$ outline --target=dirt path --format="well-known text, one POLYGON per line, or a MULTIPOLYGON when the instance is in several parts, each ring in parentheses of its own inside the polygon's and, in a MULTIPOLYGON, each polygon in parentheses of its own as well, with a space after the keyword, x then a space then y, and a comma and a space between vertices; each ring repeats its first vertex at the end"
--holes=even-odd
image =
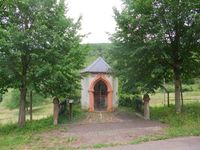
POLYGON ((133 114, 124 113, 120 112, 111 113, 103 112, 98 112, 94 113, 88 113, 86 118, 78 123, 74 123, 69 125, 65 125, 61 128, 50 132, 45 133, 41 135, 40 140, 41 144, 45 147, 48 145, 49 148, 54 147, 59 145, 63 147, 71 147, 75 148, 79 147, 87 147, 92 145, 105 144, 125 144, 141 136, 158 133, 159 134, 163 133, 163 128, 166 126, 156 121, 146 121, 140 118, 133 114))

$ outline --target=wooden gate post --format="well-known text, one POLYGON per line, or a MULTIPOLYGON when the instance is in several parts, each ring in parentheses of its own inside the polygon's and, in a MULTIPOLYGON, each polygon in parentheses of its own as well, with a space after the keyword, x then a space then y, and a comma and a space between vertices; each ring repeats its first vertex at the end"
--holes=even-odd
POLYGON ((146 120, 150 120, 150 115, 149 104, 150 98, 148 94, 145 94, 143 98, 144 102, 144 119, 146 120))
POLYGON ((54 107, 53 108, 53 121, 54 125, 57 125, 58 124, 59 110, 59 100, 56 96, 53 100, 54 107))
POLYGON ((72 108, 74 100, 73 102, 73 100, 69 100, 69 120, 71 121, 72 120, 73 112, 73 108, 72 108))

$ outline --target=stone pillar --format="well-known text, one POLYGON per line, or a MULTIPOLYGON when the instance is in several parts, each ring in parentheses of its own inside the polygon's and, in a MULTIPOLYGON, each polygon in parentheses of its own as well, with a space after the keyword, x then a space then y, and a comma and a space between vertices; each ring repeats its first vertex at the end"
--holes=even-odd
POLYGON ((54 104, 53 109, 53 121, 54 125, 57 125, 58 124, 59 110, 59 100, 56 96, 53 100, 53 106, 54 104))
POLYGON ((108 112, 112 112, 112 106, 113 108, 112 103, 113 92, 112 91, 108 91, 108 103, 107 110, 108 112))
POLYGON ((149 104, 150 98, 148 94, 145 94, 143 98, 144 102, 144 119, 146 120, 150 120, 150 115, 149 104))

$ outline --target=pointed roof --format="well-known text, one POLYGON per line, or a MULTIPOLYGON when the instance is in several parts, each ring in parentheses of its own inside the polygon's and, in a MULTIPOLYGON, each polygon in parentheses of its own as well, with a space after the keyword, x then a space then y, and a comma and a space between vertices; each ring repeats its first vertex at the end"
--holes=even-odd
POLYGON ((90 65, 80 72, 83 73, 109 73, 111 69, 110 65, 107 64, 102 57, 100 57, 97 59, 90 65))

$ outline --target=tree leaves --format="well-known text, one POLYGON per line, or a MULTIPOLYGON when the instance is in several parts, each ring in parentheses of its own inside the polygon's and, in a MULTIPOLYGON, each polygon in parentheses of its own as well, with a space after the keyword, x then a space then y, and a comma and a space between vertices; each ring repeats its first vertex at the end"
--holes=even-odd
POLYGON ((167 81, 174 79, 174 70, 179 70, 175 73, 179 73, 180 77, 185 80, 195 75, 200 70, 194 66, 199 66, 199 62, 196 56, 200 54, 199 48, 200 44, 199 40, 200 36, 199 27, 197 30, 197 25, 200 25, 199 17, 200 13, 199 8, 200 2, 195 0, 189 1, 185 0, 181 1, 165 0, 150 0, 146 1, 138 0, 125 0, 123 5, 124 7, 121 12, 114 10, 115 15, 115 19, 117 23, 117 31, 112 35, 112 39, 115 44, 115 49, 111 52, 114 58, 117 62, 115 66, 117 72, 123 80, 125 89, 127 91, 133 92, 139 90, 139 91, 152 92, 162 85, 163 79, 167 81))
POLYGON ((79 79, 77 72, 82 66, 85 52, 81 49, 80 43, 82 35, 77 34, 80 27, 80 20, 74 22, 72 18, 67 17, 63 0, 58 3, 54 0, 29 0, 23 1, 19 1, 7 1, 1 2, 0 27, 0 32, 2 36, 0 38, 0 72, 1 76, 0 83, 0 87, 4 92, 8 87, 19 88, 25 78, 28 87, 29 86, 34 85, 39 92, 47 95, 56 96, 54 95, 64 96, 71 92, 73 93, 79 85, 77 83, 79 79))

